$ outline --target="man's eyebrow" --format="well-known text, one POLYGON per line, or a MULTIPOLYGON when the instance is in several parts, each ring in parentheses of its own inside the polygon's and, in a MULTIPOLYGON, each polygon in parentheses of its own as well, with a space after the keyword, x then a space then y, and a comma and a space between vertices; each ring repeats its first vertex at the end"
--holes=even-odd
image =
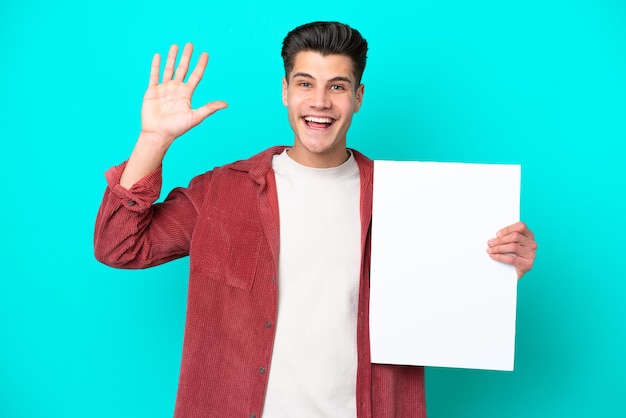
POLYGON ((303 72, 297 72, 293 74, 291 78, 302 77, 308 78, 315 79, 313 76, 307 73, 303 72))
MULTIPOLYGON (((337 81, 345 82, 351 85, 352 81, 347 77, 341 76, 337 76, 332 78, 327 82, 339 82, 337 81)), ((293 74, 291 78, 293 79, 297 77, 301 77, 308 78, 315 80, 315 77, 307 73, 303 72, 297 72, 293 74)))
POLYGON ((329 80, 329 82, 336 82, 341 81, 345 82, 349 84, 352 84, 352 82, 349 78, 341 76, 337 76, 329 80))

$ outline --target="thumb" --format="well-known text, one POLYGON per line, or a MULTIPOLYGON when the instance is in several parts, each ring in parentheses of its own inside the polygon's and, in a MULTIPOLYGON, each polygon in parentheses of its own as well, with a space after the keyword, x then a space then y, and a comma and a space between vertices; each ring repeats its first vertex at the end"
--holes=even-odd
POLYGON ((223 101, 213 101, 215 102, 210 102, 192 111, 193 113, 193 126, 197 125, 209 116, 222 109, 228 107, 227 103, 223 101))

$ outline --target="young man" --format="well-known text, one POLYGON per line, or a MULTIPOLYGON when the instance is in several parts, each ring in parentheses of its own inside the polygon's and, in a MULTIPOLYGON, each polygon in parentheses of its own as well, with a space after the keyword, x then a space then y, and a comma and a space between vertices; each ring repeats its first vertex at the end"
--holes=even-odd
MULTIPOLYGON (((160 192, 162 160, 172 141, 227 104, 214 101, 194 110, 190 106, 192 94, 200 80, 209 57, 204 52, 185 84, 192 48, 187 44, 175 71, 176 45, 169 50, 161 84, 159 80, 160 56, 155 54, 142 110, 142 129, 129 161, 106 172, 108 184, 95 227, 95 257, 111 266, 125 268, 144 268, 190 255, 190 272, 186 328, 175 416, 179 418, 200 417, 386 417, 425 417, 424 374, 422 367, 371 364, 369 349, 369 268, 373 162, 356 151, 346 149, 346 137, 353 115, 361 106, 365 89, 360 80, 365 67, 367 43, 356 30, 337 22, 316 22, 295 28, 284 40, 282 54, 285 65, 283 98, 295 136, 292 148, 274 147, 248 159, 212 170, 193 179, 187 188, 174 188, 163 203, 153 204, 160 192)), ((488 253, 495 259, 516 266, 519 278, 532 267, 536 246, 533 235, 522 222, 502 229, 488 244, 488 253)))

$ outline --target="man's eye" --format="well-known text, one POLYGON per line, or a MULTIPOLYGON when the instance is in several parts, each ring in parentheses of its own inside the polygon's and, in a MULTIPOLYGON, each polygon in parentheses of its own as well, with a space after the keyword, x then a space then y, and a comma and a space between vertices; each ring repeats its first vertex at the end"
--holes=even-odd
POLYGON ((346 89, 345 86, 341 85, 331 85, 330 89, 333 90, 337 91, 341 91, 346 89))
POLYGON ((309 87, 312 85, 308 82, 300 82, 299 85, 301 87, 309 87))

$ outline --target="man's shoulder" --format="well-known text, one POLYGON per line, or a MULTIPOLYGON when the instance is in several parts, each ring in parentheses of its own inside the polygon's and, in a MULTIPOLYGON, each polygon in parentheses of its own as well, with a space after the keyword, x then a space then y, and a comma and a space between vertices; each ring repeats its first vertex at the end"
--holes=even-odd
POLYGON ((223 169, 227 169, 242 172, 248 172, 253 178, 264 174, 271 169, 273 156, 282 153, 288 146, 279 146, 271 147, 252 156, 247 159, 239 160, 221 167, 223 169))

